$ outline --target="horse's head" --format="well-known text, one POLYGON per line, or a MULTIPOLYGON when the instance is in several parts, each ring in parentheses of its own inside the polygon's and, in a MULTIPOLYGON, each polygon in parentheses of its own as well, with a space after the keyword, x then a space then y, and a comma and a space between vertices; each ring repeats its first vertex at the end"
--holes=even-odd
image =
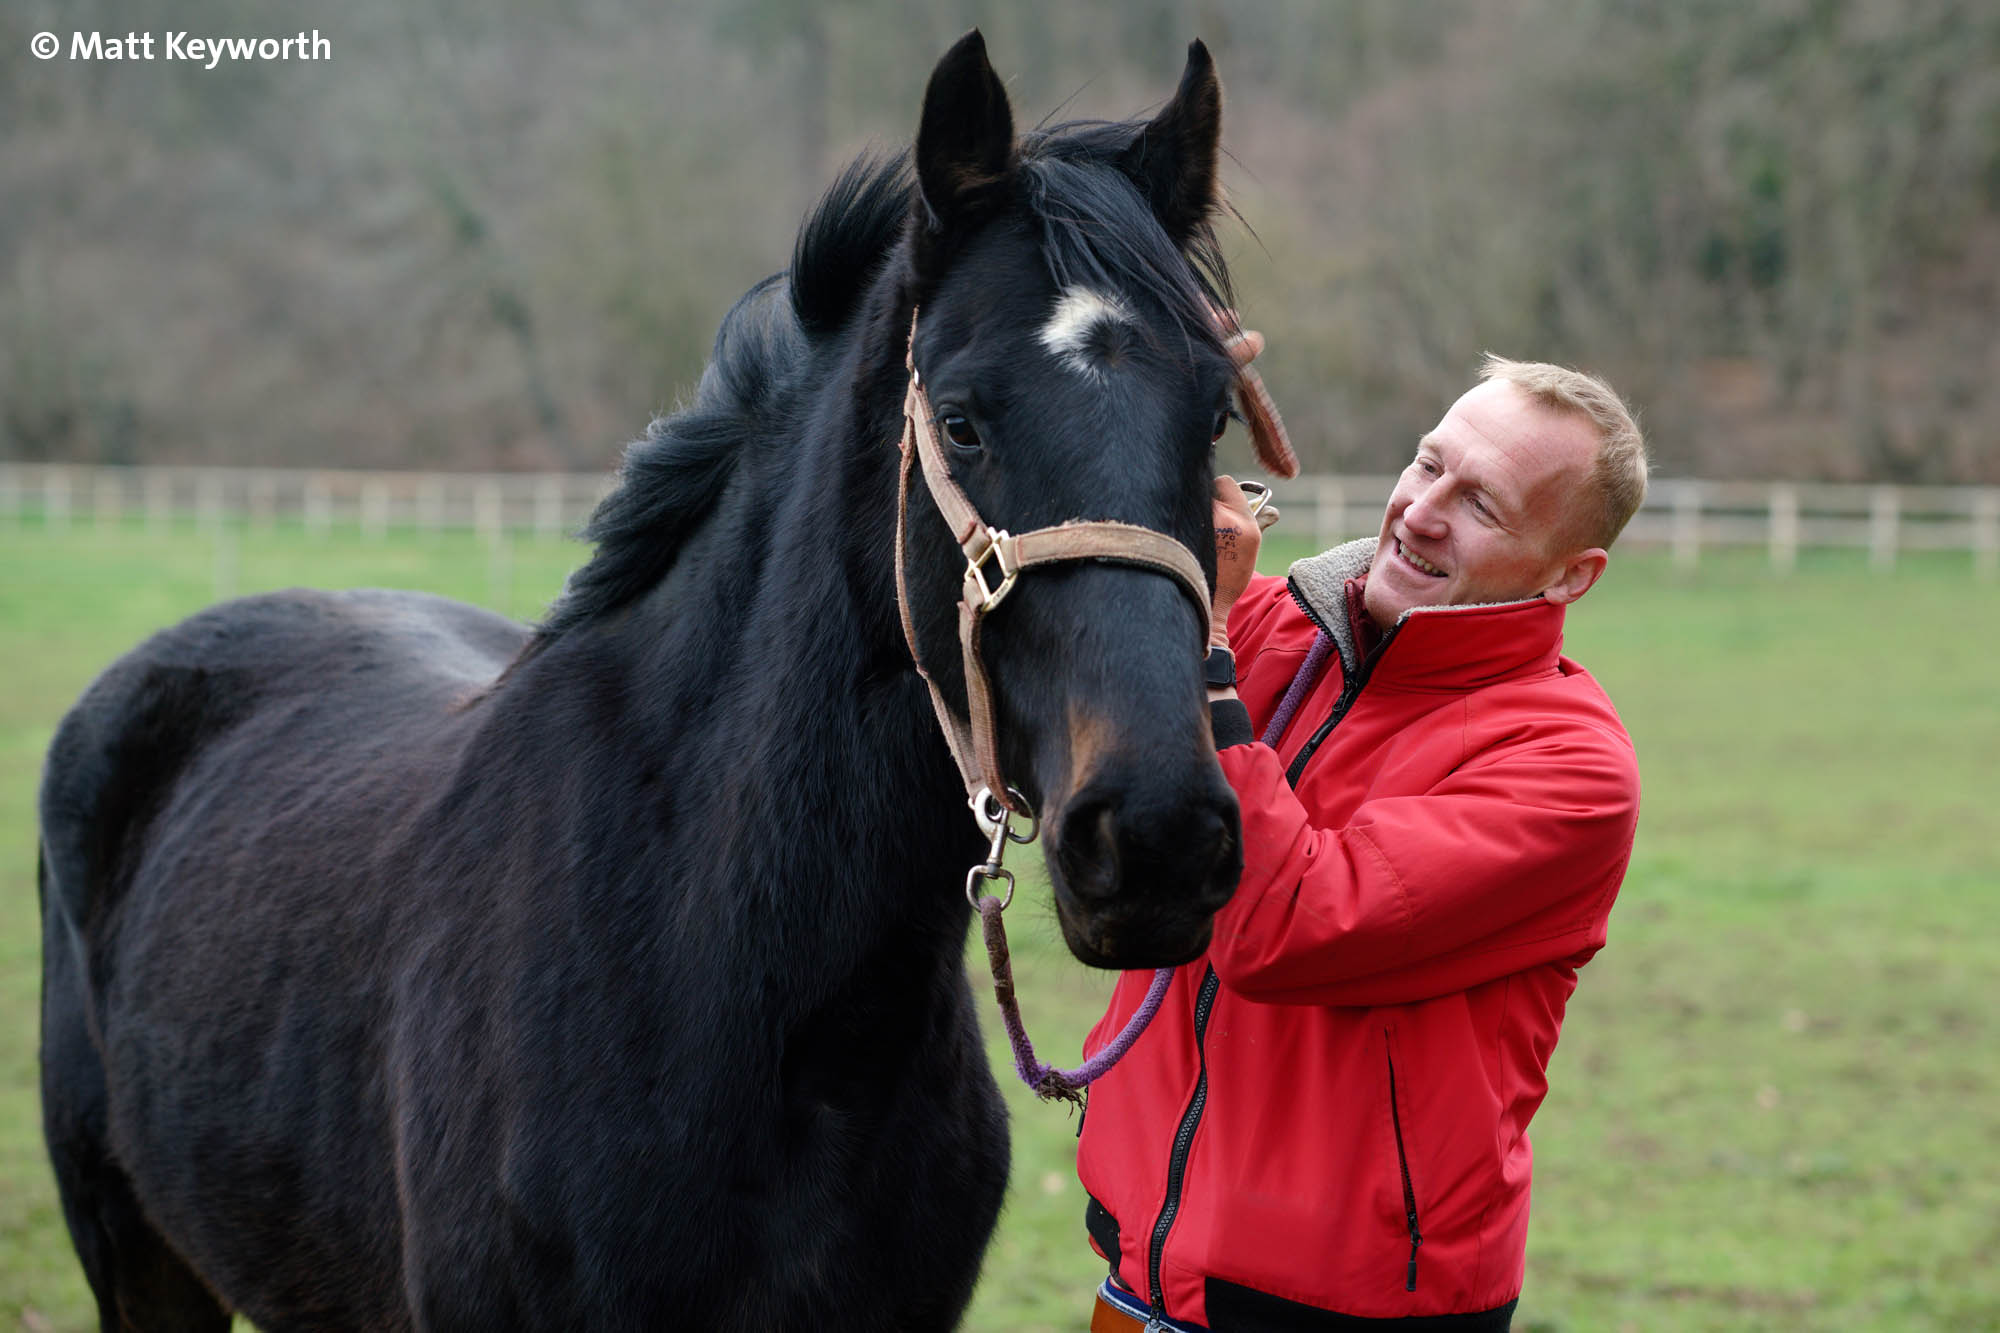
MULTIPOLYGON (((1208 222, 1217 204, 1220 87, 1206 48, 1195 42, 1178 92, 1151 122, 1057 127, 1016 140, 1007 99, 976 32, 957 43, 932 72, 914 157, 918 185, 906 293, 919 312, 912 352, 947 468, 986 524, 1018 534, 1075 520, 1111 520, 1152 530, 1182 544, 1213 583, 1212 447, 1228 417, 1231 370, 1208 314, 1226 281, 1208 222)), ((1085 963, 1129 968, 1173 964, 1198 956, 1241 871, 1239 811, 1214 754, 1202 680, 1203 606, 1184 584, 1154 569, 1082 559, 1026 570, 980 627, 1002 772, 1040 814, 1059 919, 1069 947, 1085 963)), ((909 501, 906 571, 911 616, 921 656, 956 709, 967 707, 956 607, 966 563, 920 475, 909 501)))

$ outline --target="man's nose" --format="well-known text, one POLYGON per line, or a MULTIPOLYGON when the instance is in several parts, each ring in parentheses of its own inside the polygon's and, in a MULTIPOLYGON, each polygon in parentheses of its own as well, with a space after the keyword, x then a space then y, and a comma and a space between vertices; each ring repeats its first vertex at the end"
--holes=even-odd
POLYGON ((1441 505, 1432 502, 1436 487, 1428 487, 1412 499, 1403 514, 1404 523, 1407 528, 1426 537, 1441 538, 1445 533, 1444 513, 1441 505))

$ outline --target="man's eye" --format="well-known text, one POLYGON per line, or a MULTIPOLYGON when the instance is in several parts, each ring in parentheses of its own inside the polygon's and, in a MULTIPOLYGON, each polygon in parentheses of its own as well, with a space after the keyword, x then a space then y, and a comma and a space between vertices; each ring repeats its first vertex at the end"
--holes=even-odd
POLYGON ((965 416, 954 414, 947 414, 942 417, 942 422, 946 435, 954 445, 968 449, 976 449, 981 447, 981 440, 977 432, 965 416))

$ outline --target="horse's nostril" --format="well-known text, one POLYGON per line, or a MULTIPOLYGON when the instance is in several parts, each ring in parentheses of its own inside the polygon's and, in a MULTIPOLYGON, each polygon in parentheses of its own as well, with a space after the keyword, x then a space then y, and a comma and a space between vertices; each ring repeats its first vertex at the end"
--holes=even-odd
POLYGON ((1080 898, 1100 900, 1114 896, 1118 892, 1120 879, 1120 855, 1117 811, 1112 801, 1100 798, 1077 801, 1064 815, 1057 845, 1058 862, 1070 889, 1080 898))

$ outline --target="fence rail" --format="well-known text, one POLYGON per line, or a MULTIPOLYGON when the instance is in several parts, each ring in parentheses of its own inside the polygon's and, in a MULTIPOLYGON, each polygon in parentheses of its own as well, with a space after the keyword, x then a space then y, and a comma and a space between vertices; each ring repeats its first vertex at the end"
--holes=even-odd
MULTIPOLYGON (((0 462, 0 524, 36 522, 55 530, 80 522, 115 523, 137 514, 155 528, 189 520, 212 527, 300 522, 310 535, 345 527, 379 539, 394 529, 471 529, 496 541, 524 532, 550 539, 576 530, 614 481, 610 474, 436 473, 386 471, 97 466, 0 462)), ((1682 567, 1696 567, 1703 551, 1718 548, 1763 548, 1774 570, 1790 571, 1802 549, 1865 548, 1876 568, 1890 569, 1905 550, 1964 551, 1984 576, 2000 572, 2000 488, 1656 479, 1620 545, 1665 548, 1682 567)), ((1375 532, 1395 478, 1386 475, 1306 476, 1277 487, 1289 531, 1310 532, 1322 546, 1375 532)))
POLYGON ((309 533, 322 534, 339 525, 359 529, 364 536, 385 536, 391 528, 471 529, 490 535, 528 531, 552 538, 575 530, 615 480, 610 474, 525 473, 429 473, 389 471, 102 466, 0 463, 0 523, 38 515, 50 529, 81 521, 120 522, 130 514, 143 514, 148 525, 161 526, 191 518, 207 526, 232 521, 267 527, 281 520, 301 522, 309 533))

